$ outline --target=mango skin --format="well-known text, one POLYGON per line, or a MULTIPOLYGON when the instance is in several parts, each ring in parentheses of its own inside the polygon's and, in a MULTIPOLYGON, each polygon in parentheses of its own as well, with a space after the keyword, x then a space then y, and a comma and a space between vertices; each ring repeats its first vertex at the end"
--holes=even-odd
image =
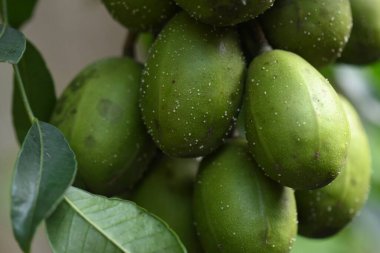
POLYGON ((296 54, 280 50, 274 50, 263 54, 254 59, 249 68, 246 87, 246 134, 252 155, 266 174, 274 180, 286 186, 296 189, 314 189, 322 187, 334 180, 345 166, 350 135, 347 119, 338 96, 327 80, 312 66, 296 54))
POLYGON ((205 252, 210 253, 246 253, 251 252, 264 253, 282 253, 290 251, 297 233, 297 222, 296 205, 293 190, 286 188, 267 178, 257 166, 249 152, 245 140, 238 139, 230 141, 210 156, 206 157, 201 163, 200 170, 195 187, 194 200, 194 215, 198 232, 205 252))
POLYGON ((156 29, 160 27, 177 12, 177 8, 175 4, 172 0, 101 0, 107 9, 114 19, 127 28, 132 31, 147 31, 152 29, 156 29))
POLYGON ((197 22, 189 17, 186 13, 182 12, 174 17, 165 27, 152 47, 143 73, 141 97, 141 108, 144 121, 157 146, 167 155, 175 157, 194 157, 207 155, 221 145, 236 120, 236 115, 240 107, 244 85, 245 65, 236 32, 230 29, 214 28, 197 22))
POLYGON ((277 0, 272 8, 266 12, 261 17, 261 23, 266 36, 270 44, 275 48, 291 51, 299 55, 316 67, 320 67, 331 63, 341 56, 343 49, 347 42, 351 32, 352 24, 352 20, 351 9, 349 0, 284 0, 277 0))
POLYGON ((370 150, 368 140, 364 129, 360 119, 356 111, 348 101, 342 98, 344 108, 348 117, 351 131, 351 141, 349 147, 347 165, 340 175, 329 185, 320 189, 309 191, 296 191, 296 199, 299 218, 299 231, 301 235, 316 238, 322 238, 331 236, 342 230, 359 212, 364 205, 368 196, 370 185, 371 163, 370 150))
POLYGON ((274 0, 203 0, 175 0, 177 4, 185 10, 194 18, 203 22, 207 24, 218 26, 231 26, 253 19, 262 13, 273 5, 274 0))
POLYGON ((159 217, 169 224, 169 225, 178 235, 186 247, 189 253, 201 253, 202 251, 199 240, 198 240, 193 223, 192 205, 193 187, 197 170, 200 162, 194 159, 188 159, 170 158, 164 155, 155 160, 152 169, 135 190, 131 200, 159 217))
POLYGON ((78 161, 78 173, 82 181, 90 191, 100 194, 109 195, 115 194, 133 186, 147 166, 148 163, 155 153, 156 149, 145 129, 142 121, 138 104, 138 97, 142 67, 131 59, 125 58, 112 58, 99 61, 90 65, 80 72, 66 89, 58 102, 53 114, 51 122, 63 132, 75 153, 78 161))
POLYGON ((353 21, 354 23, 350 38, 343 52, 342 58, 339 59, 340 62, 359 65, 372 63, 380 59, 380 0, 350 0, 352 8, 353 21))

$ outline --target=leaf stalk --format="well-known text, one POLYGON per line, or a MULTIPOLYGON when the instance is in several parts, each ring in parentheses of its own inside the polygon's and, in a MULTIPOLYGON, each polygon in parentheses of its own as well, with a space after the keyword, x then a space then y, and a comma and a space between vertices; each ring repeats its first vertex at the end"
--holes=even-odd
POLYGON ((19 69, 18 65, 16 63, 14 66, 13 64, 14 73, 15 71, 16 82, 20 91, 23 102, 28 115, 31 123, 32 124, 37 121, 37 119, 34 115, 28 99, 24 86, 19 69))

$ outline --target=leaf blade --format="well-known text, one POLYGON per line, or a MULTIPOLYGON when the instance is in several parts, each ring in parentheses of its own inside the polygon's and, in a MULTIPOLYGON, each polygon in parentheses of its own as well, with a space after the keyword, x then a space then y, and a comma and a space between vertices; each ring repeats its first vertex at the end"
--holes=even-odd
MULTIPOLYGON (((27 41, 26 50, 18 65, 20 73, 29 102, 34 113, 37 118, 42 121, 49 122, 57 100, 55 92, 54 82, 49 70, 42 56, 37 49, 31 42, 27 41)), ((21 144, 31 126, 29 118, 24 106, 20 92, 18 87, 16 78, 15 77, 13 83, 14 85, 12 107, 12 111, 13 123, 17 138, 21 144)))
MULTIPOLYGON (((37 0, 11 0, 13 1, 8 1, 7 7, 8 15, 9 22, 12 27, 18 28, 31 18, 37 2, 37 0)), ((0 13, 2 13, 2 7, 0 4, 0 13)))
MULTIPOLYGON (((24 53, 26 46, 26 40, 24 35, 20 32, 8 26, 6 26, 4 34, 0 38, 0 62, 7 62, 11 64, 17 64, 21 59, 24 53)), ((3 28, 3 25, 0 24, 0 32, 3 28)))
POLYGON ((17 159, 13 178, 12 189, 12 198, 11 209, 12 225, 15 237, 24 252, 29 252, 32 239, 36 229, 41 222, 50 214, 59 203, 65 191, 73 182, 77 166, 74 154, 61 133, 52 125, 42 122, 35 122, 28 133, 23 144, 17 159))
POLYGON ((150 252, 182 253, 186 251, 174 232, 170 230, 168 226, 156 217, 150 214, 132 202, 113 199, 92 195, 81 190, 71 187, 65 195, 65 199, 53 214, 47 221, 47 229, 50 242, 54 252, 92 252, 96 253, 111 252, 145 253, 150 252), (71 238, 77 238, 77 240, 69 239, 71 238))

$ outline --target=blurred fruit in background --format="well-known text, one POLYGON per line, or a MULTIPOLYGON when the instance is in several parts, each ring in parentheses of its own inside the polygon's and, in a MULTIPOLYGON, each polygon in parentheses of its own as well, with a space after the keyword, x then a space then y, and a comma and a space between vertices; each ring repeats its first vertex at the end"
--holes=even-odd
POLYGON ((366 129, 370 145, 372 157, 372 181, 369 199, 365 207, 362 211, 347 228, 333 237, 326 239, 309 239, 299 236, 296 242, 292 253, 318 253, 322 252, 329 253, 372 253, 379 252, 380 246, 380 240, 378 239, 380 232, 380 62, 372 65, 364 67, 355 67, 347 65, 341 65, 331 66, 323 71, 325 75, 334 85, 337 90, 349 98, 359 112, 366 129))

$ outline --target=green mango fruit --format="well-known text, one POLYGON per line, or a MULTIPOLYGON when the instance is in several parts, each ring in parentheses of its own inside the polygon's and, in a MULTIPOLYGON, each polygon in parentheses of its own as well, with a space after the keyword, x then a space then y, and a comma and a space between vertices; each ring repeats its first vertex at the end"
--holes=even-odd
POLYGON ((144 127, 138 105, 138 97, 142 67, 131 59, 125 58, 114 58, 99 61, 82 70, 66 89, 57 104, 52 117, 52 123, 61 129, 76 154, 78 162, 78 172, 82 182, 93 192, 108 195, 115 194, 132 186, 140 178, 142 173, 155 153, 155 147, 144 127))
POLYGON ((352 29, 352 17, 350 4, 349 0, 284 0, 277 0, 272 8, 264 13, 261 19, 261 23, 266 36, 270 44, 275 48, 291 51, 299 55, 316 67, 320 67, 331 63, 341 56, 343 49, 347 42, 352 29))
POLYGON ((350 135, 347 119, 338 96, 327 80, 311 65, 298 55, 290 52, 279 50, 274 50, 262 54, 254 59, 249 68, 246 91, 246 135, 249 142, 250 150, 259 165, 270 178, 286 186, 296 189, 313 189, 323 187, 335 179, 341 170, 345 166, 350 135))
POLYGON ((177 10, 175 3, 171 0, 102 0, 107 9, 114 19, 127 28, 132 31, 146 31, 159 28, 169 19, 174 15, 177 10))
POLYGON ((175 0, 177 4, 185 10, 194 18, 208 24, 218 26, 231 26, 253 19, 262 13, 273 5, 274 0, 204 0, 175 0))
POLYGON ((195 222, 203 247, 207 253, 244 253, 248 252, 283 253, 291 250, 297 231, 297 222, 296 205, 293 190, 280 185, 266 177, 256 165, 248 150, 245 140, 237 139, 229 142, 210 156, 206 157, 201 163, 200 170, 195 187, 194 200, 194 214, 195 222))
POLYGON ((352 10, 353 22, 353 29, 349 40, 344 50, 340 61, 345 63, 356 64, 368 64, 380 59, 380 0, 350 0, 352 10))
POLYGON ((338 234, 331 237, 322 239, 308 238, 299 235, 291 253, 379 253, 380 243, 379 237, 380 231, 379 206, 376 204, 376 200, 368 204, 362 211, 360 215, 354 219, 352 223, 345 229, 338 234))
POLYGON ((134 47, 134 58, 137 62, 144 63, 145 63, 149 54, 149 51, 155 40, 155 36, 151 32, 147 32, 145 33, 139 33, 137 36, 134 47))
POLYGON ((141 106, 144 121, 155 142, 167 155, 177 157, 194 157, 206 155, 222 144, 224 138, 232 128, 235 118, 240 106, 244 84, 245 65, 236 32, 230 29, 216 28, 200 23, 190 18, 186 13, 182 12, 169 21, 151 48, 143 74, 141 98, 141 106))
POLYGON ((296 198, 298 213, 300 234, 309 237, 321 238, 331 236, 342 230, 358 213, 366 202, 369 192, 371 168, 371 161, 369 143, 364 129, 357 113, 350 103, 346 100, 342 98, 344 108, 348 117, 351 133, 351 141, 349 147, 347 165, 340 175, 329 185, 320 189, 308 191, 296 191, 296 198))
POLYGON ((136 203, 159 217, 169 224, 169 225, 178 235, 186 247, 189 253, 201 253, 202 251, 195 230, 193 223, 192 204, 193 186, 199 163, 196 159, 187 159, 171 158, 163 156, 155 161, 150 172, 136 188, 132 198, 136 203))

